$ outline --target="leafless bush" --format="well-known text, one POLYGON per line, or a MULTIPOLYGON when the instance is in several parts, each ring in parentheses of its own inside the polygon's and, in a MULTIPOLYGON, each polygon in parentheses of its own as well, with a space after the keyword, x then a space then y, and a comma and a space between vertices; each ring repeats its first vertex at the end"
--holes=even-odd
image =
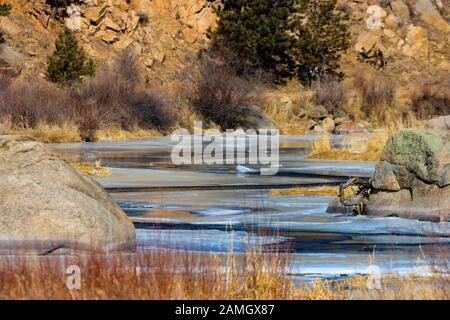
POLYGON ((18 82, 7 85, 0 90, 0 119, 8 119, 15 128, 35 128, 41 123, 59 125, 64 123, 70 116, 73 101, 65 89, 60 88, 55 85, 46 82, 44 80, 32 82, 18 82))
POLYGON ((142 128, 147 129, 157 129, 163 131, 170 129, 174 124, 176 120, 176 115, 174 109, 161 97, 155 94, 148 92, 138 92, 130 97, 129 102, 130 113, 135 122, 142 128))
POLYGON ((197 72, 191 68, 185 72, 183 82, 190 84, 185 87, 186 93, 190 102, 196 111, 207 121, 211 121, 220 126, 223 130, 236 128, 241 126, 245 126, 245 116, 243 112, 244 107, 252 105, 251 95, 253 88, 249 82, 237 76, 232 69, 217 60, 206 57, 202 57, 196 62, 197 72))
POLYGON ((31 82, 17 80, 12 84, 8 78, 0 77, 0 121, 7 120, 13 127, 23 129, 35 129, 39 124, 62 125, 70 122, 78 127, 81 138, 86 141, 95 141, 97 131, 107 126, 113 125, 126 130, 134 130, 138 124, 141 128, 167 130, 175 121, 176 117, 172 109, 168 107, 164 100, 153 93, 144 91, 140 86, 140 74, 138 66, 138 58, 130 52, 126 52, 113 62, 111 66, 105 66, 92 78, 83 83, 63 88, 43 80, 31 82))
POLYGON ((328 79, 316 83, 315 85, 314 100, 317 105, 323 105, 327 109, 330 114, 335 115, 340 115, 344 112, 344 108, 347 102, 348 96, 348 91, 346 87, 339 81, 335 79, 328 79))
POLYGON ((394 103, 394 98, 396 90, 396 86, 393 80, 380 71, 368 73, 362 70, 358 70, 354 76, 354 87, 357 89, 361 96, 362 100, 361 108, 364 113, 369 116, 374 116, 378 118, 383 117, 383 112, 385 111, 387 106, 392 106, 394 103))
POLYGON ((140 77, 139 62, 137 56, 130 51, 125 51, 112 65, 103 67, 97 75, 80 86, 74 92, 74 96, 78 102, 77 117, 80 127, 80 135, 87 140, 95 140, 95 132, 108 125, 115 124, 126 130, 130 130, 137 124, 144 128, 160 129, 167 130, 174 121, 174 114, 161 98, 148 92, 144 92, 140 87, 140 77))
POLYGON ((438 115, 446 115, 450 114, 450 74, 447 72, 436 77, 425 81, 412 90, 411 99, 414 113, 420 118, 427 118, 438 115))
POLYGON ((11 83, 11 78, 4 75, 0 74, 0 92, 5 90, 9 88, 9 86, 11 83))

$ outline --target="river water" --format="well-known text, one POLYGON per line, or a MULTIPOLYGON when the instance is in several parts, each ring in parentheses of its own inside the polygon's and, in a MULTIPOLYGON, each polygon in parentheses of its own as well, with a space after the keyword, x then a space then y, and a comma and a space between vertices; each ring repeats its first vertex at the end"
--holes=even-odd
MULTIPOLYGON (((281 196, 272 194, 270 190, 305 185, 336 185, 351 177, 370 177, 374 170, 374 163, 353 161, 337 161, 304 159, 314 136, 282 136, 280 140, 280 166, 277 176, 263 176, 259 174, 259 168, 227 165, 173 165, 170 156, 174 143, 165 137, 128 141, 53 145, 54 150, 70 161, 93 161, 101 159, 102 165, 112 170, 111 176, 96 178, 107 190, 135 223, 140 250, 150 250, 160 247, 177 250, 192 250, 204 252, 242 252, 254 246, 263 246, 264 250, 271 251, 280 249, 290 251, 290 273, 299 279, 332 278, 368 273, 374 268, 369 268, 373 263, 383 272, 413 273, 428 274, 434 265, 448 264, 445 255, 436 256, 435 252, 447 252, 450 247, 450 224, 423 222, 398 218, 371 218, 360 216, 324 213, 331 198, 323 196, 281 196)), ((334 136, 331 141, 336 145, 343 144, 342 137, 334 136)))

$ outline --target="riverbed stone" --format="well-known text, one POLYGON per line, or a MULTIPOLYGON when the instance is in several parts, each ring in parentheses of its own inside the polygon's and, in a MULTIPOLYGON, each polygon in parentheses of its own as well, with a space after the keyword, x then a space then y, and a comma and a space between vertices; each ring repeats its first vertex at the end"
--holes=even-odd
POLYGON ((61 249, 83 249, 104 250, 133 249, 135 242, 135 228, 126 215, 100 185, 91 179, 76 172, 71 166, 51 152, 41 143, 22 137, 0 136, 0 223, 0 250, 37 250, 39 254, 49 253, 61 249))
POLYGON ((406 218, 432 221, 436 222, 443 221, 449 221, 450 217, 450 142, 448 131, 432 129, 403 129, 390 138, 383 151, 380 161, 377 165, 375 174, 372 184, 373 189, 367 206, 367 215, 372 216, 396 216, 406 218))

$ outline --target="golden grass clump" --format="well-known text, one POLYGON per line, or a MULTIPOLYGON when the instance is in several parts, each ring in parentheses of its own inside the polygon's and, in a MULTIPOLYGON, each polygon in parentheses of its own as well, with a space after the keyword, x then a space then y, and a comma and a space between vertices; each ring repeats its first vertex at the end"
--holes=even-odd
POLYGON ((275 123, 281 134, 288 135, 300 135, 308 132, 308 121, 304 115, 304 111, 314 104, 313 101, 313 92, 303 90, 301 85, 295 81, 291 81, 286 86, 274 88, 265 88, 262 90, 263 96, 259 98, 260 102, 261 110, 264 115, 275 123), (283 104, 287 98, 288 104, 283 104))
POLYGON ((143 129, 136 126, 130 130, 123 129, 115 125, 111 125, 113 126, 108 126, 104 128, 97 130, 96 135, 96 139, 99 141, 116 141, 132 139, 154 137, 156 137, 164 135, 160 131, 153 129, 143 129))
POLYGON ((328 135, 323 135, 312 144, 312 152, 304 157, 306 158, 323 159, 346 160, 371 161, 377 161, 380 159, 384 146, 388 139, 389 135, 386 130, 374 134, 369 137, 364 151, 355 151, 350 148, 342 149, 334 149, 330 146, 328 135))
POLYGON ((73 167, 80 172, 86 175, 91 176, 105 176, 109 175, 113 172, 112 171, 101 166, 101 160, 97 160, 94 165, 86 162, 76 163, 72 164, 73 167))
POLYGON ((29 136, 39 141, 46 143, 61 143, 80 142, 81 138, 77 126, 73 124, 69 123, 64 123, 62 126, 54 125, 41 124, 34 128, 19 129, 13 128, 7 125, 3 124, 4 133, 10 135, 16 135, 29 136))
POLYGON ((273 196, 337 196, 339 192, 339 186, 319 186, 317 187, 298 187, 286 189, 274 189, 269 192, 273 196))
POLYGON ((322 134, 317 140, 312 143, 312 152, 315 153, 323 153, 328 152, 333 149, 332 148, 329 138, 328 134, 322 134))

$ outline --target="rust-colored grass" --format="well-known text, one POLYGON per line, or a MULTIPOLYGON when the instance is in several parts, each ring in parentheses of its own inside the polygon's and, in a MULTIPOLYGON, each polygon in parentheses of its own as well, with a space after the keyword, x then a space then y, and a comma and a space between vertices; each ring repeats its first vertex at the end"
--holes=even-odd
POLYGON ((0 299, 131 299, 135 300, 148 299, 180 299, 184 300, 201 299, 301 299, 308 300, 331 299, 450 299, 450 276, 438 274, 425 278, 417 276, 399 277, 395 275, 384 276, 381 280, 381 290, 367 289, 368 277, 357 277, 332 281, 318 280, 311 283, 295 284, 287 272, 288 255, 283 253, 264 253, 258 249, 241 254, 203 254, 185 251, 156 250, 143 253, 106 255, 96 254, 57 257, 5 256, 0 258, 0 299), (76 284, 66 271, 69 266, 76 266, 80 268, 80 289, 69 289, 67 283, 76 284))

